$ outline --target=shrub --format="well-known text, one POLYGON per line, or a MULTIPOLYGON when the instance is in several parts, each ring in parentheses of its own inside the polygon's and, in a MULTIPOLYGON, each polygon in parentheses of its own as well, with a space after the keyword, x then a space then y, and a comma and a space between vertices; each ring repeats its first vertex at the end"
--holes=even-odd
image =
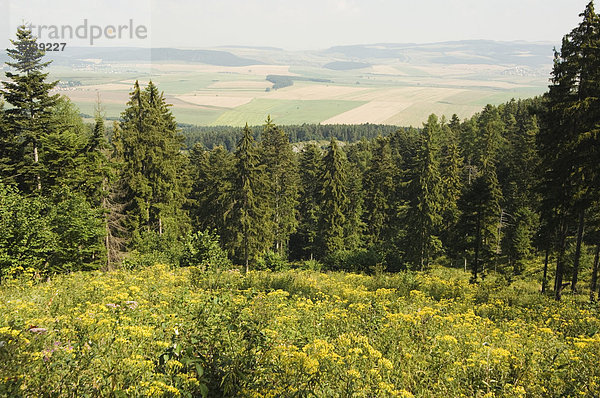
POLYGON ((181 257, 179 262, 181 266, 198 266, 205 269, 216 270, 222 270, 230 267, 231 263, 228 258, 226 253, 221 247, 219 243, 219 237, 216 233, 207 230, 200 231, 190 236, 185 243, 181 257))

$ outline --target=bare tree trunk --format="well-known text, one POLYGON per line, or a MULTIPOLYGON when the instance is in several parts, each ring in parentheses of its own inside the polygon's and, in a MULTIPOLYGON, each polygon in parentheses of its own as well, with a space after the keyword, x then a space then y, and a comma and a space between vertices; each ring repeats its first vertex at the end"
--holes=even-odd
POLYGON ((559 248, 557 256, 557 260, 555 280, 554 288, 555 298, 558 302, 561 298, 563 285, 562 284, 563 280, 564 260, 566 248, 566 237, 568 228, 567 227, 566 220, 562 219, 561 222, 559 244, 559 248))
MULTIPOLYGON (((34 163, 37 164, 39 163, 39 159, 37 143, 34 143, 33 151, 34 159, 34 163)), ((41 179, 39 174, 36 175, 37 190, 41 190, 41 179)))
POLYGON ((159 235, 162 235, 163 234, 162 219, 163 218, 159 217, 159 235))
POLYGON ((579 214, 578 229, 577 235, 576 248, 574 262, 572 276, 571 288, 572 292, 577 292, 576 285, 578 281, 578 275, 580 263, 582 241, 584 229, 584 225, 585 207, 581 207, 579 214))
POLYGON ((543 273, 543 277, 541 291, 543 293, 545 293, 547 284, 547 275, 549 259, 550 248, 549 244, 546 248, 545 253, 545 257, 543 273))
POLYGON ((593 265, 591 278, 590 291, 590 301, 594 302, 595 300, 595 295, 597 287, 598 269, 599 262, 600 258, 600 243, 599 241, 596 245, 595 255, 593 265))

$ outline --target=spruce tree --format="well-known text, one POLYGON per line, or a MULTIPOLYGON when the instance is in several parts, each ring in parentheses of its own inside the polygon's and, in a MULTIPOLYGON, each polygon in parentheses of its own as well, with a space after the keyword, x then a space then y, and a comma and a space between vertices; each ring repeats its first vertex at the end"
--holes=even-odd
POLYGON ((547 111, 544 118, 544 127, 539 135, 539 144, 546 172, 544 182, 545 190, 549 195, 547 206, 553 210, 544 214, 559 217, 555 223, 559 230, 556 278, 555 283, 555 298, 560 300, 563 283, 565 263, 566 240, 569 233, 569 225, 577 225, 576 252, 571 283, 572 291, 576 290, 586 211, 593 197, 598 176, 597 161, 599 142, 597 131, 600 120, 600 36, 600 18, 595 12, 593 2, 590 2, 582 14, 583 21, 563 38, 560 52, 556 52, 552 76, 552 84, 547 96, 547 111))
POLYGON ((320 178, 320 190, 319 195, 321 206, 320 219, 319 238, 321 242, 321 251, 326 255, 344 249, 344 233, 347 220, 347 214, 349 203, 347 191, 347 161, 345 155, 339 147, 335 139, 331 138, 326 155, 323 160, 323 167, 320 178))
POLYGON ((57 82, 46 82, 48 74, 42 72, 51 62, 42 62, 44 52, 37 46, 37 40, 26 26, 22 25, 18 27, 16 40, 10 40, 14 47, 6 51, 12 61, 5 63, 16 72, 6 72, 7 81, 2 82, 4 89, 2 94, 11 107, 5 111, 8 125, 11 130, 9 137, 18 139, 19 146, 11 155, 16 156, 10 166, 12 170, 11 174, 18 170, 18 175, 16 179, 24 193, 31 193, 42 189, 40 157, 40 145, 45 135, 53 129, 52 111, 58 99, 58 94, 50 95, 50 90, 56 86, 57 82))
POLYGON ((364 247, 364 236, 365 224, 362 218, 364 210, 364 198, 363 177, 368 166, 370 155, 370 150, 368 142, 362 138, 361 141, 347 146, 345 151, 348 162, 347 169, 347 188, 348 206, 346 212, 346 223, 344 229, 344 246, 346 250, 355 250, 364 247))
POLYGON ((442 221, 442 212, 443 198, 442 183, 439 168, 437 141, 441 132, 441 127, 435 115, 430 115, 423 128, 414 162, 412 179, 409 185, 409 206, 407 217, 407 245, 406 250, 409 261, 417 268, 422 270, 427 268, 434 256, 440 252, 441 246, 438 229, 442 221))
POLYGON ((175 120, 163 95, 151 81, 143 91, 136 80, 127 108, 122 114, 121 139, 124 178, 126 182, 129 206, 127 212, 134 239, 139 243, 146 234, 156 234, 160 237, 167 231, 170 240, 181 236, 185 233, 187 222, 183 209, 187 187, 185 179, 185 159, 181 153, 182 138, 178 132, 175 120))
POLYGON ((308 144, 303 150, 300 156, 299 166, 300 178, 299 201, 299 224, 295 239, 299 248, 297 250, 300 257, 305 258, 313 259, 319 250, 319 238, 320 196, 320 192, 319 188, 322 171, 322 157, 321 150, 314 144, 308 144))
POLYGON ((231 195, 233 199, 233 205, 229 215, 227 224, 230 230, 228 234, 231 238, 230 247, 233 256, 242 261, 248 273, 250 261, 254 261, 269 248, 273 239, 272 230, 272 210, 268 205, 268 192, 269 186, 264 165, 261 164, 257 148, 250 128, 246 125, 243 131, 243 135, 238 144, 235 153, 236 162, 233 177, 231 195))
POLYGON ((375 139, 373 147, 373 152, 368 169, 366 170, 364 186, 365 192, 365 208, 364 217, 366 228, 367 244, 372 247, 382 250, 385 244, 390 242, 392 238, 392 230, 391 222, 395 210, 394 205, 394 199, 396 168, 395 170, 389 139, 380 136, 375 139))
POLYGON ((190 191, 190 213, 194 232, 209 230, 210 231, 216 230, 217 234, 227 241, 227 233, 226 216, 231 207, 232 175, 234 173, 235 157, 219 145, 209 152, 197 144, 192 150, 190 156, 192 187, 190 191))
POLYGON ((298 224, 296 207, 298 202, 298 182, 297 160, 290 144, 288 135, 279 127, 272 122, 269 115, 263 128, 260 145, 262 161, 265 165, 270 186, 269 193, 269 205, 272 209, 274 242, 273 249, 282 256, 287 257, 288 244, 291 234, 295 232, 298 224))
POLYGON ((444 248, 449 256, 456 256, 456 251, 455 247, 458 239, 457 230, 457 226, 460 215, 460 211, 458 207, 458 202, 463 191, 464 184, 463 179, 463 159, 460 153, 459 141, 460 127, 460 123, 457 116, 453 115, 450 124, 442 126, 442 134, 445 138, 445 143, 441 150, 440 174, 442 185, 442 194, 443 198, 442 211, 442 221, 440 231, 440 238, 444 248))

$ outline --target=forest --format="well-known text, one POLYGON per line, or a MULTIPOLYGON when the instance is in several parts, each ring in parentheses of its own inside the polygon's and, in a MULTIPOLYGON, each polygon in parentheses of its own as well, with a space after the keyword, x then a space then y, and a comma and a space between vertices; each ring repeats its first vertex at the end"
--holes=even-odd
POLYGON ((280 126, 268 116, 264 125, 246 128, 179 126, 164 95, 154 83, 133 85, 124 113, 107 127, 99 97, 94 124, 86 124, 70 99, 54 93, 43 52, 26 26, 17 28, 0 100, 0 396, 321 397, 563 397, 600 395, 600 331, 598 271, 600 256, 600 19, 591 1, 555 55, 549 90, 540 97, 487 106, 468 119, 432 115, 418 128, 373 125, 337 126, 280 126))
POLYGON ((529 270, 526 265, 536 258, 544 258, 541 291, 552 290, 557 300, 568 285, 572 292, 589 288, 591 297, 596 293, 600 235, 598 191, 598 58, 596 53, 598 18, 590 2, 579 26, 564 38, 561 51, 556 53, 549 92, 541 97, 486 107, 466 120, 431 115, 420 129, 371 125, 345 126, 278 126, 269 117, 260 128, 228 129, 186 128, 182 134, 162 94, 152 82, 142 88, 136 81, 122 117, 106 130, 99 99, 95 125, 87 126, 67 98, 50 93, 57 83, 48 81, 44 54, 29 31, 21 26, 8 54, 12 60, 2 94, 7 105, 0 108, 0 140, 1 211, 0 266, 2 279, 27 274, 42 277, 57 273, 163 262, 182 265, 231 263, 243 265, 244 270, 303 266, 358 272, 425 270, 433 263, 470 270, 472 283, 483 279, 492 270, 511 278, 529 270), (589 280, 589 286, 578 285, 580 270, 589 280), (328 138, 329 145, 311 143, 296 142, 328 138))

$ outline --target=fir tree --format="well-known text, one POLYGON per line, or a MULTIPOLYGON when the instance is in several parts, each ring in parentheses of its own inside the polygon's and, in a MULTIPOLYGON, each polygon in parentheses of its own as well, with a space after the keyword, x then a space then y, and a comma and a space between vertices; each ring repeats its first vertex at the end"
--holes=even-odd
POLYGON ((438 236, 438 228, 442 221, 441 211, 442 207, 442 180, 439 172, 438 153, 436 141, 439 137, 441 127, 436 116, 432 114, 424 125, 414 161, 413 174, 409 187, 410 197, 410 206, 407 216, 408 237, 406 250, 409 260, 416 267, 422 270, 426 268, 434 256, 439 253, 441 246, 438 236))
POLYGON ((129 207, 128 214, 134 238, 139 241, 145 234, 154 233, 160 236, 167 231, 171 239, 175 239, 185 233, 187 223, 183 209, 188 182, 184 181, 185 159, 180 151, 182 139, 177 130, 176 123, 163 96, 151 81, 143 91, 136 81, 126 110, 122 114, 123 121, 121 127, 124 177, 127 185, 129 207))
POLYGON ((327 153, 323 160, 323 167, 320 179, 320 192, 319 194, 321 206, 320 223, 320 238, 322 246, 322 252, 325 254, 330 254, 345 248, 344 243, 344 232, 347 221, 347 214, 349 203, 347 192, 347 161, 345 156, 339 147, 335 139, 331 138, 327 153))
POLYGON ((241 260, 245 266, 246 273, 248 272, 250 262, 256 260, 264 251, 268 249, 272 241, 272 209, 269 208, 267 191, 269 187, 266 177, 265 167, 261 164, 251 129, 246 125, 243 131, 243 135, 238 144, 235 154, 236 161, 232 184, 232 191, 233 205, 228 218, 228 225, 231 231, 228 235, 232 237, 230 244, 233 255, 241 260))
POLYGON ((308 144, 301 153, 299 165, 300 175, 299 204, 299 225, 297 233, 295 237, 298 241, 300 257, 308 256, 312 260, 320 248, 318 247, 320 204, 319 198, 320 194, 319 187, 320 182, 319 179, 322 173, 322 156, 321 151, 315 144, 308 144))
POLYGON ((12 107, 5 111, 8 126, 12 130, 9 134, 9 142, 14 137, 18 139, 19 147, 17 151, 13 152, 13 156, 17 156, 11 164, 11 174, 18 170, 18 175, 16 179, 24 192, 29 193, 42 189, 40 157, 40 145, 45 135, 53 129, 52 111, 58 99, 58 95, 49 95, 50 90, 56 86, 57 82, 46 83, 48 74, 41 71, 51 62, 42 62, 44 52, 38 48, 37 41, 28 28, 23 25, 17 28, 17 40, 10 40, 14 47, 7 50, 7 54, 13 61, 5 63, 17 72, 6 72, 7 81, 2 82, 4 89, 3 94, 5 99, 12 107))
POLYGON ((288 135, 280 128, 273 124, 269 115, 263 128, 261 143, 261 153, 262 161, 265 165, 270 187, 269 204, 273 212, 274 242, 274 250, 282 256, 287 257, 288 244, 290 235, 296 230, 298 223, 296 210, 298 197, 298 175, 296 157, 290 145, 288 135))
POLYGON ((365 207, 364 218, 366 227, 367 243, 370 246, 379 248, 381 250, 385 244, 390 242, 392 238, 391 220, 393 219, 394 207, 394 199, 396 168, 395 170, 389 139, 381 137, 377 137, 374 143, 373 152, 368 169, 366 170, 364 187, 365 191, 365 207))
POLYGON ((463 191, 463 159, 461 155, 458 141, 460 130, 460 123, 456 115, 453 115, 450 124, 442 126, 445 143, 441 151, 440 175, 442 184, 442 195, 444 199, 442 206, 442 219, 440 237, 445 250, 451 255, 455 256, 456 252, 455 248, 458 238, 456 233, 458 221, 460 217, 460 211, 458 207, 458 202, 463 191))

